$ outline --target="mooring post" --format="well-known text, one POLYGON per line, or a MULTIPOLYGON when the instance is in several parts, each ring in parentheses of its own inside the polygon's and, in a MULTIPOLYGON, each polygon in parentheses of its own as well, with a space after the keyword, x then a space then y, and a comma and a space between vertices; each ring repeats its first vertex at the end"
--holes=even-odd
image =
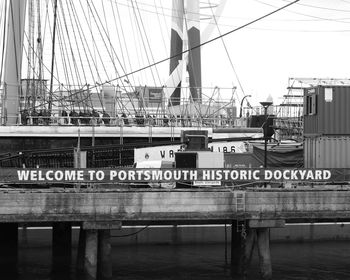
POLYGON ((231 233, 231 263, 232 271, 234 274, 238 274, 242 271, 241 264, 242 266, 241 259, 244 252, 245 242, 245 241, 242 235, 242 226, 244 226, 244 221, 238 221, 234 220, 233 222, 232 220, 231 233))
POLYGON ((251 262, 253 252, 256 239, 256 231, 257 230, 249 228, 251 229, 247 229, 245 242, 244 251, 240 260, 241 261, 240 266, 239 266, 241 270, 239 272, 240 275, 247 275, 248 269, 251 262))
POLYGON ((76 268, 79 273, 82 273, 84 270, 85 255, 86 237, 86 232, 84 228, 83 230, 83 226, 80 227, 79 236, 78 246, 77 257, 76 268))
POLYGON ((110 234, 110 230, 108 229, 103 229, 98 231, 98 272, 99 278, 104 279, 111 279, 112 277, 112 260, 111 249, 110 234))
POLYGON ((72 238, 71 223, 67 222, 55 222, 52 226, 52 274, 58 277, 64 274, 69 275, 70 271, 71 259, 72 238))
POLYGON ((88 280, 96 279, 97 277, 97 264, 98 242, 98 231, 95 229, 87 229, 86 231, 86 235, 85 254, 84 269, 85 279, 88 280))
POLYGON ((6 278, 17 274, 18 262, 18 223, 1 223, 0 226, 0 269, 2 277, 6 278))
POLYGON ((256 230, 257 232, 257 243, 258 247, 259 261, 260 271, 262 279, 267 280, 272 279, 272 269, 270 251, 270 229, 268 228, 260 228, 256 230))

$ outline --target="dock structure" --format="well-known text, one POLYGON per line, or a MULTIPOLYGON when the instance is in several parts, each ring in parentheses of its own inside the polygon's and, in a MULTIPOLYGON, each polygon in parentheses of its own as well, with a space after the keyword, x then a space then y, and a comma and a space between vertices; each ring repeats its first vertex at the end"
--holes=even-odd
POLYGON ((64 260, 70 259, 71 233, 71 225, 80 225, 80 237, 78 251, 77 268, 86 274, 86 279, 96 279, 99 274, 108 279, 112 276, 110 234, 110 229, 120 229, 123 225, 138 224, 164 224, 180 223, 184 224, 201 223, 232 223, 232 266, 240 274, 246 274, 254 242, 258 247, 262 279, 272 279, 272 270, 269 243, 269 229, 275 227, 283 227, 286 221, 326 220, 341 221, 350 220, 350 193, 346 188, 331 189, 324 185, 323 190, 273 189, 257 189, 235 190, 226 188, 208 189, 181 189, 163 190, 130 188, 126 189, 100 188, 88 189, 61 188, 43 189, 0 189, 0 241, 1 245, 0 258, 2 267, 16 267, 17 259, 17 223, 49 223, 53 225, 53 270, 58 269, 64 260))

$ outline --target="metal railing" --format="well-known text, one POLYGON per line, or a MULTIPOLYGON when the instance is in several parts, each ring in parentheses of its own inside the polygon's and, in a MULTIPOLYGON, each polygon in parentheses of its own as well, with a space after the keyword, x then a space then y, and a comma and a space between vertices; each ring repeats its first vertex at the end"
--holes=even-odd
POLYGON ((228 118, 224 116, 210 117, 177 116, 168 117, 166 116, 144 116, 116 117, 102 116, 98 117, 82 116, 77 117, 67 116, 42 116, 20 115, 18 125, 25 126, 53 126, 57 125, 64 126, 113 126, 117 127, 128 126, 137 126, 142 127, 146 126, 159 127, 233 127, 236 118, 228 118))

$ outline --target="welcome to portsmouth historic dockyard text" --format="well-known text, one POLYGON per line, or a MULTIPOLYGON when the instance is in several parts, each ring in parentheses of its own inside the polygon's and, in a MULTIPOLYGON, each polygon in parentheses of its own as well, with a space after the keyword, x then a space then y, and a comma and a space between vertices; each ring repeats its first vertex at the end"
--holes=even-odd
MULTIPOLYGON (((6 173, 6 169, 2 169, 0 175, 8 180, 25 183, 32 183, 45 182, 49 183, 82 182, 110 182, 156 182, 189 181, 219 181, 223 182, 236 181, 327 181, 332 180, 332 170, 324 169, 264 169, 260 168, 254 169, 137 169, 133 168, 115 169, 42 169, 9 169, 6 173)), ((342 178, 346 179, 343 174, 342 178)))

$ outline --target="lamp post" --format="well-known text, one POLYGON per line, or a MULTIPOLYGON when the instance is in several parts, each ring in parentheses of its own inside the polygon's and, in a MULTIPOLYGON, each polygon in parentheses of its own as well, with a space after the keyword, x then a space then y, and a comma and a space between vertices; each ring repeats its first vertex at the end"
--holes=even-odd
POLYGON ((250 95, 246 95, 242 98, 240 106, 240 113, 239 118, 243 117, 242 116, 243 102, 245 99, 245 98, 250 97, 252 96, 250 95))
POLYGON ((260 102, 264 109, 265 120, 264 127, 264 168, 268 167, 267 166, 267 111, 269 107, 274 103, 270 101, 266 101, 264 102, 260 102))

